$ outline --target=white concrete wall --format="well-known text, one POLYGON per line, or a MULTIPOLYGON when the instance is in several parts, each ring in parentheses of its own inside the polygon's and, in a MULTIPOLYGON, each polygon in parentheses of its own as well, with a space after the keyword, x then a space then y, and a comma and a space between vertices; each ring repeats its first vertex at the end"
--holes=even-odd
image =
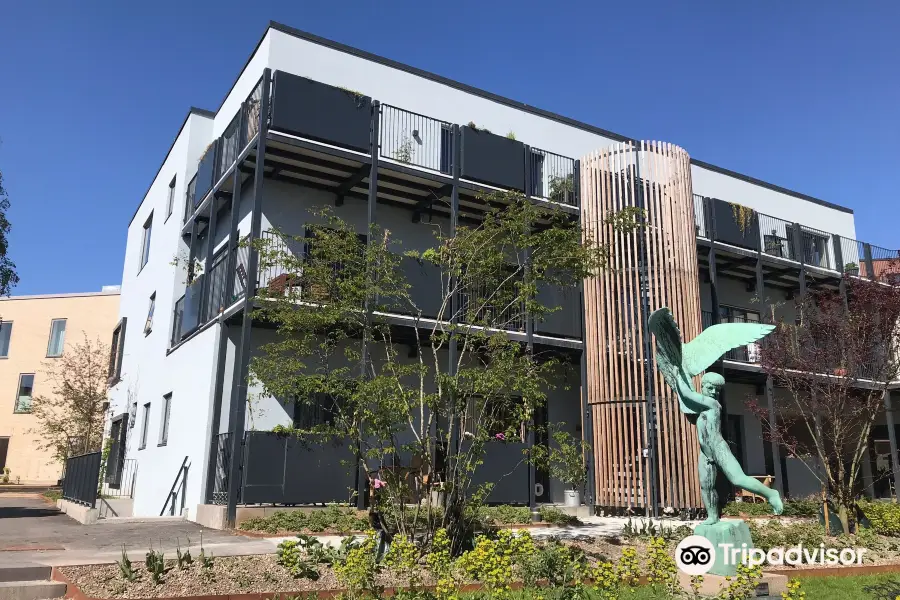
MULTIPOLYGON (((165 356, 171 333, 174 304, 184 291, 183 277, 172 263, 179 249, 186 186, 196 169, 196 162, 211 136, 212 120, 192 113, 174 144, 168 157, 140 206, 128 229, 121 290, 120 317, 127 317, 121 381, 110 389, 111 414, 130 413, 126 458, 137 460, 134 513, 137 517, 158 515, 184 456, 191 455, 190 486, 200 485, 204 453, 196 447, 207 421, 209 368, 208 361, 216 359, 213 346, 201 338, 179 355, 165 356), (163 395, 173 393, 168 446, 158 447, 163 395), (153 222, 149 259, 144 268, 139 267, 144 224, 152 212, 153 222), (138 450, 144 403, 152 403, 146 449, 138 450), (148 312, 150 295, 156 293, 152 332, 147 336, 143 331, 148 312), (171 216, 166 218, 168 187, 174 175, 176 179, 174 208, 171 216)), ((197 487, 189 492, 189 498, 200 493, 197 487)))

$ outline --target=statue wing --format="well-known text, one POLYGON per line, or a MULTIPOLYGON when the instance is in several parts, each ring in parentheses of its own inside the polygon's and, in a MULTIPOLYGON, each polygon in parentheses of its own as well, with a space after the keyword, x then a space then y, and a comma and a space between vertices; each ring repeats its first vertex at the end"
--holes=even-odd
POLYGON ((656 363, 665 380, 673 389, 678 390, 676 381, 683 362, 683 352, 681 332, 671 312, 666 306, 653 312, 649 319, 649 329, 654 334, 656 342, 656 363))
POLYGON ((776 326, 758 323, 726 323, 712 326, 706 329, 696 338, 682 347, 682 367, 688 376, 692 377, 701 373, 730 350, 753 343, 763 338, 774 330, 776 326))

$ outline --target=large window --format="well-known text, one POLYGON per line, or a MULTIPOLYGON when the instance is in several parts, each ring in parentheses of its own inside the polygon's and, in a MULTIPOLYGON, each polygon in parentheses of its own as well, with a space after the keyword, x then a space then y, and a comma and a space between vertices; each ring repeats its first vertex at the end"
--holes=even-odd
POLYGON ((147 263, 149 259, 152 228, 153 213, 152 215, 152 211, 149 217, 143 227, 141 249, 140 268, 142 269, 147 263))
POLYGON ((13 323, 12 321, 2 321, 0 324, 0 358, 8 358, 10 343, 13 323))
POLYGON ((171 216, 173 211, 175 194, 176 177, 173 177, 170 183, 168 188, 168 192, 166 214, 166 219, 171 216))
POLYGON ((161 417, 160 432, 158 446, 164 446, 167 444, 171 406, 172 394, 170 393, 163 396, 163 404, 161 417))
POLYGON ((117 325, 113 333, 110 349, 110 359, 108 375, 109 381, 109 385, 115 384, 121 377, 122 363, 123 357, 127 318, 123 317, 117 325))
POLYGON ((66 319, 55 319, 51 321, 51 325, 47 353, 47 357, 59 357, 63 355, 66 326, 66 319))
POLYGON ((149 429, 151 403, 146 403, 143 407, 141 431, 139 450, 144 449, 146 446, 149 429))
POLYGON ((19 413, 26 413, 31 412, 34 380, 34 374, 20 374, 19 378, 19 382, 17 395, 14 412, 19 413))

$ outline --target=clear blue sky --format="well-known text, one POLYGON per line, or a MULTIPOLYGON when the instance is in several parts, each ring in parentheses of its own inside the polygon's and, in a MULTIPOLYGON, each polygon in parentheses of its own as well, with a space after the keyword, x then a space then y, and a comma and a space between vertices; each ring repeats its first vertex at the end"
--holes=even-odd
POLYGON ((0 19, 0 164, 12 205, 11 255, 22 279, 14 294, 90 291, 121 280, 126 227, 191 105, 215 110, 271 19, 636 138, 663 139, 687 148, 691 156, 855 209, 858 238, 891 248, 900 247, 900 43, 900 3, 793 0, 786 2, 659 1, 503 2, 492 0, 441 2, 397 0, 368 1, 266 1, 42 2, 5 2, 0 19))

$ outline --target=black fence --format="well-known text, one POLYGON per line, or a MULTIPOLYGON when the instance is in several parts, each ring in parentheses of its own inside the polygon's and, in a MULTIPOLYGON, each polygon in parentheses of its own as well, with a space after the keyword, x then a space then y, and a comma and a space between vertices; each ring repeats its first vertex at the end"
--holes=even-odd
POLYGON ((65 465, 65 476, 62 487, 62 498, 74 502, 92 507, 95 507, 98 494, 99 480, 101 461, 101 452, 98 451, 68 458, 65 465))
POLYGON ((452 160, 452 125, 447 122, 385 104, 381 108, 380 147, 380 157, 450 175, 452 160))

